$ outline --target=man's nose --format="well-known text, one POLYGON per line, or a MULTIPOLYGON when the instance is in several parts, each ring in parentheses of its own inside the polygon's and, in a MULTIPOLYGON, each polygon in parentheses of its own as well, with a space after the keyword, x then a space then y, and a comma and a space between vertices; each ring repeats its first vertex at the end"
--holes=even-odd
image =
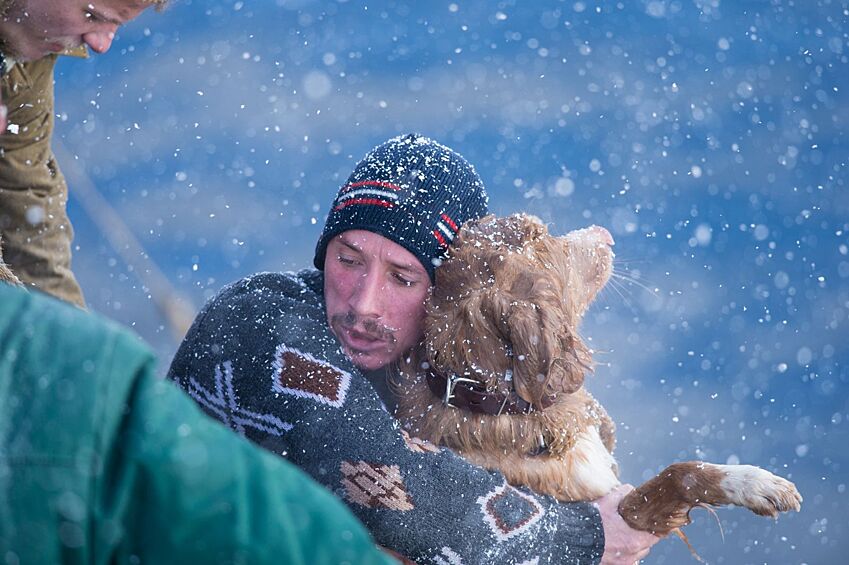
POLYGON ((86 45, 94 51, 101 54, 106 52, 110 47, 114 38, 117 26, 111 26, 111 28, 105 30, 93 32, 89 32, 83 35, 83 40, 86 45))
POLYGON ((358 281, 355 293, 353 293, 351 307, 358 315, 377 318, 381 317, 382 313, 382 308, 384 288, 381 278, 375 274, 368 273, 361 276, 358 281))

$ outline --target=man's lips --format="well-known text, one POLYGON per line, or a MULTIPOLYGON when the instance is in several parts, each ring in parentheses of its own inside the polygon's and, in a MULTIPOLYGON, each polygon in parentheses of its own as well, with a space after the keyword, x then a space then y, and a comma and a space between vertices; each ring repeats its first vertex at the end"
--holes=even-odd
POLYGON ((359 351, 368 351, 380 347, 385 341, 385 340, 352 328, 342 327, 345 344, 350 348, 359 351))

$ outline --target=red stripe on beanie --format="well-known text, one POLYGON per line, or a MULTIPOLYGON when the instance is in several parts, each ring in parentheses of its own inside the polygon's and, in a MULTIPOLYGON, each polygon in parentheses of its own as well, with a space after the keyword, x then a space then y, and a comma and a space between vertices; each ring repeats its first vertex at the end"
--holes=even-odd
POLYGON ((448 245, 445 240, 441 233, 440 234, 438 230, 434 230, 432 233, 438 241, 443 247, 447 247, 448 245))
POLYGON ((454 232, 457 232, 459 229, 455 222, 447 215, 443 213, 442 215, 441 213, 441 218, 447 223, 454 232))
POLYGON ((367 180, 353 183, 347 185, 341 192, 346 192, 350 190, 358 187, 367 186, 375 186, 379 187, 386 188, 397 191, 401 191, 403 189, 399 186, 388 182, 367 180))
POLYGON ((341 203, 334 207, 334 211, 342 209, 350 205, 374 205, 388 208, 393 207, 393 203, 388 201, 372 198, 352 198, 341 203))

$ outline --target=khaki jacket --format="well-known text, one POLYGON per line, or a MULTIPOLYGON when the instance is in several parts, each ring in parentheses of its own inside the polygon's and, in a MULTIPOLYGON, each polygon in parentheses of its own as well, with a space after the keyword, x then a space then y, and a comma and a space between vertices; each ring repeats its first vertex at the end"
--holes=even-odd
MULTIPOLYGON (((82 293, 71 270, 71 247, 73 231, 66 212, 67 186, 51 149, 54 120, 53 71, 57 56, 51 55, 35 61, 14 64, 2 78, 2 100, 8 110, 8 129, 0 135, 0 239, 3 245, 2 258, 23 283, 80 306, 84 304, 82 293)), ((82 54, 78 49, 73 54, 82 54)))

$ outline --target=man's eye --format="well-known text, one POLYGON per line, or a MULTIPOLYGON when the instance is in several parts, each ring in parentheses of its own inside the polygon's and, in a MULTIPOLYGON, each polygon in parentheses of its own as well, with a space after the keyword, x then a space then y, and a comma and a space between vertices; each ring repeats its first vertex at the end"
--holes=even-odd
POLYGON ((337 260, 341 263, 347 265, 353 265, 355 264, 355 260, 349 257, 348 257, 341 255, 337 255, 337 260))
POLYGON ((411 280, 396 272, 394 275, 395 280, 401 285, 409 287, 415 285, 416 281, 411 280))

